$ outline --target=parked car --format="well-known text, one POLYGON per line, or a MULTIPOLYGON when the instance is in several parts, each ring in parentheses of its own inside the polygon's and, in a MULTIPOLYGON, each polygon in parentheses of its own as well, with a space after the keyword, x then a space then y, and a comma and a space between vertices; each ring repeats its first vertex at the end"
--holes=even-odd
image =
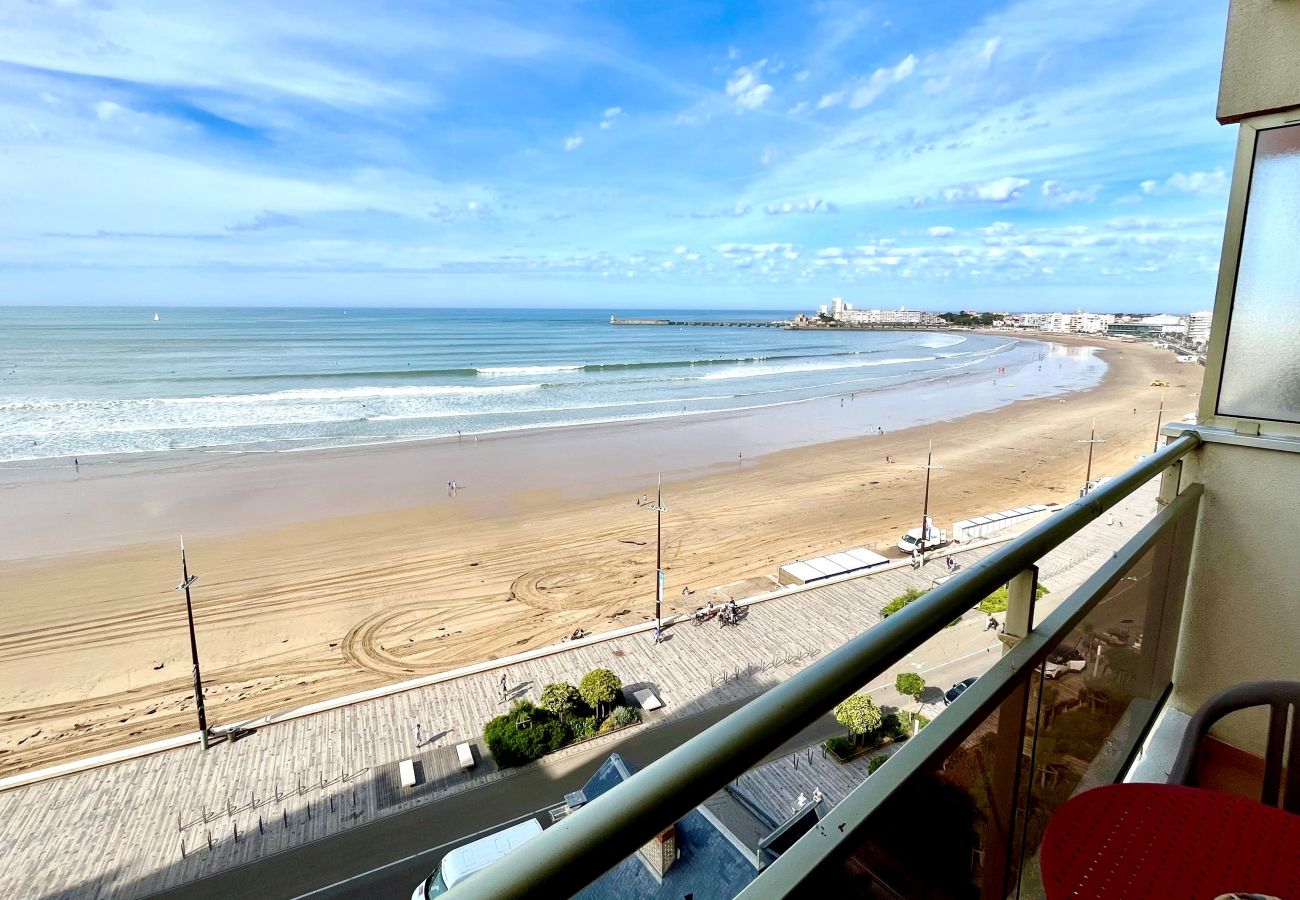
POLYGON ((976 682, 977 678, 971 677, 954 684, 944 695, 944 702, 946 706, 957 699, 971 686, 976 682))
POLYGON ((1083 671, 1086 667, 1086 661, 1077 648, 1067 645, 1063 645, 1048 655, 1044 668, 1044 677, 1054 680, 1067 673, 1083 671))

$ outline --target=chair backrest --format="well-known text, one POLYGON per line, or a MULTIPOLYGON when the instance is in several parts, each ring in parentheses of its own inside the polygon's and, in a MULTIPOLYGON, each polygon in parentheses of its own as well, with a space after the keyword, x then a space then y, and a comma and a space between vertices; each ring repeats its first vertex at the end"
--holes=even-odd
POLYGON ((1202 741, 1214 725, 1227 714, 1243 709, 1266 706, 1270 711, 1261 802, 1294 813, 1300 813, 1300 682, 1286 681, 1266 681, 1241 684, 1219 693, 1206 702, 1191 718, 1168 782, 1192 786, 1197 784, 1197 762, 1202 741), (1285 753, 1288 775, 1285 796, 1281 796, 1281 782, 1285 753), (1289 752, 1287 748, 1288 730, 1290 734, 1289 752))

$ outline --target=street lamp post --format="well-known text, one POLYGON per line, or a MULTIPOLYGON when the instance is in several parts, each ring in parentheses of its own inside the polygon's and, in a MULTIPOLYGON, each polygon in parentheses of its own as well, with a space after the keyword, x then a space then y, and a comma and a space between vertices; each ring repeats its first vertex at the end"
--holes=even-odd
POLYGON ((1094 418, 1092 425, 1089 439, 1076 441, 1076 443, 1088 444, 1088 452, 1085 479, 1085 484, 1080 496, 1085 496, 1090 492, 1091 476, 1091 470, 1093 458, 1093 445, 1106 442, 1095 438, 1095 420, 1094 418))
POLYGON ((198 654, 190 588, 197 580, 197 576, 191 576, 188 571, 186 555, 182 536, 181 543, 183 581, 173 590, 184 590, 186 603, 189 639, 192 658, 192 670, 197 713, 200 732, 201 747, 205 750, 209 748, 209 730, 207 724, 198 654))
POLYGON ((657 629, 662 629, 662 605, 665 577, 662 565, 662 514, 670 510, 662 505, 662 475, 660 474, 658 480, 656 500, 653 504, 646 504, 642 508, 656 511, 656 558, 655 611, 656 625, 657 629))

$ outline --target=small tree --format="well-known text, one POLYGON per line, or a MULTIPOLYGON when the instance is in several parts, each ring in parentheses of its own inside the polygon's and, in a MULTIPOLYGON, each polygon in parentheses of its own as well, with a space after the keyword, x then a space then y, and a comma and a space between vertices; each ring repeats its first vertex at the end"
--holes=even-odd
POLYGON ((902 594, 885 604, 881 611, 882 618, 886 618, 891 615, 901 610, 911 603, 923 596, 926 591, 913 587, 906 590, 902 594))
POLYGON ((603 718, 602 711, 603 707, 614 702, 621 692, 622 684, 620 680, 611 670, 604 668, 597 668, 586 674, 582 679, 578 687, 578 691, 583 699, 595 710, 597 719, 603 718))
POLYGON ((868 775, 872 774, 890 758, 885 754, 880 754, 870 758, 868 762, 868 775))
POLYGON ((577 688, 567 683, 553 683, 545 686, 542 691, 539 705, 564 721, 577 712, 582 702, 582 697, 577 688))
MULTIPOLYGON (((922 693, 926 687, 924 680, 920 675, 912 672, 904 672, 897 675, 895 686, 898 692, 908 696, 915 697, 922 693)), ((543 695, 543 703, 545 706, 545 695, 543 695)))
POLYGON ((835 707, 834 716, 837 722, 846 727, 854 746, 858 745, 864 735, 875 730, 881 724, 882 713, 867 694, 854 694, 835 707))

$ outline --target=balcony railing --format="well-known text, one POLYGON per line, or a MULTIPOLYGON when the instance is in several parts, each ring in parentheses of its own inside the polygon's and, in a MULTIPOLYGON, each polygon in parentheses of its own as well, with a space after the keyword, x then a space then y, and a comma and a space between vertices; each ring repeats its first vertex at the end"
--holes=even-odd
POLYGON ((778 685, 452 891, 454 898, 560 897, 573 895, 852 694, 869 684, 998 588, 1010 585, 1005 630, 1010 648, 976 683, 760 874, 740 896, 764 897, 853 884, 882 896, 1014 896, 1019 886, 1034 896, 1037 845, 1052 811, 1079 788, 1114 780, 1129 765, 1169 689, 1201 486, 1181 486, 1181 458, 1201 442, 1189 432, 826 656, 804 671, 778 685), (1041 622, 1033 621, 1040 559, 1156 476, 1162 476, 1158 514, 1041 622), (1078 677, 1056 682, 1044 678, 1048 656, 1074 663, 1078 677))

